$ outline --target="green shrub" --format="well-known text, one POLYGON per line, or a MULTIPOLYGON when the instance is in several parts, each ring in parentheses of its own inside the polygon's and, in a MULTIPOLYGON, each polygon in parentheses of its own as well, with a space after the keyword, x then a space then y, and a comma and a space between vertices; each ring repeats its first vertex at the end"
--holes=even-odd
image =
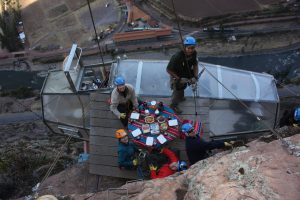
POLYGON ((10 92, 10 96, 17 97, 15 98, 22 99, 29 98, 35 96, 35 95, 32 88, 25 87, 21 87, 17 89, 10 92))

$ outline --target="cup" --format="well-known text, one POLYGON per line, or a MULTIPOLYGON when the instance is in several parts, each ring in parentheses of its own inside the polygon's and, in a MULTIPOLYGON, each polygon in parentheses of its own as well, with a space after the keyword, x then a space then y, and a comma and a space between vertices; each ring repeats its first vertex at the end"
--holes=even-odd
POLYGON ((148 109, 145 110, 145 115, 147 115, 147 117, 150 113, 148 109))
POLYGON ((151 106, 155 106, 156 105, 156 101, 151 101, 151 106))

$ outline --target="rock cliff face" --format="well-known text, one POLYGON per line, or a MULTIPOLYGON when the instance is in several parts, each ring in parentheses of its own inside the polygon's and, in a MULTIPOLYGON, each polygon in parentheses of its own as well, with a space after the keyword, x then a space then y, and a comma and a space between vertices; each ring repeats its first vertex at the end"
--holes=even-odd
MULTIPOLYGON (((157 199, 163 200, 168 199, 218 199, 276 199, 295 200, 300 198, 300 158, 295 155, 291 155, 281 144, 280 140, 275 140, 268 143, 258 140, 247 144, 247 147, 239 147, 230 151, 225 151, 207 159, 196 163, 183 173, 177 173, 172 176, 166 178, 147 181, 140 181, 126 184, 119 188, 96 193, 78 194, 69 195, 62 191, 58 192, 59 188, 67 188, 66 185, 75 183, 65 182, 63 187, 56 185, 55 194, 66 195, 72 199, 119 199, 126 196, 127 191, 130 199, 152 200, 157 199)), ((299 129, 297 129, 298 134, 285 139, 289 141, 293 144, 295 149, 300 149, 300 138, 299 129)), ((46 181, 42 187, 51 187, 51 181, 46 181)), ((60 181, 61 184, 65 181, 60 181)))

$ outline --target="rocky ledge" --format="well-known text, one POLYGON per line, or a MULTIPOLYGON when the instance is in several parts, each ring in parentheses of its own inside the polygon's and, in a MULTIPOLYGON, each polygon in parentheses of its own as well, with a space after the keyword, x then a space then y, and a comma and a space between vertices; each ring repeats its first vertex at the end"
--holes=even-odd
MULTIPOLYGON (((280 199, 291 200, 298 199, 300 195, 300 161, 299 157, 290 154, 282 145, 279 140, 272 140, 271 137, 266 138, 264 137, 247 144, 247 146, 239 147, 229 151, 222 152, 195 164, 186 171, 182 173, 177 173, 167 178, 145 181, 139 181, 128 183, 116 189, 109 189, 105 191, 97 192, 85 189, 94 182, 93 189, 97 183, 90 174, 87 174, 87 165, 77 165, 54 176, 48 178, 41 186, 41 194, 51 194, 55 195, 60 199, 72 199, 76 200, 91 199, 120 199, 124 198, 128 195, 128 199, 141 199, 145 200, 162 199, 219 199, 280 199)), ((292 132, 297 134, 284 139, 294 145, 294 149, 300 149, 300 127, 295 128, 285 128, 283 131, 288 135, 292 132)), ((110 186, 116 188, 117 184, 110 186)))

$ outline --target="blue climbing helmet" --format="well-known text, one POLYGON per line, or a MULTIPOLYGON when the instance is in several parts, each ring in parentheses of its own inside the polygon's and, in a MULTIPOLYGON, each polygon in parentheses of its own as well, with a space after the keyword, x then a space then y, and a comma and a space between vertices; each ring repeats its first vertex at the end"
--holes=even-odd
POLYGON ((300 122, 300 108, 296 108, 294 114, 294 119, 296 122, 300 122))
POLYGON ((115 78, 117 79, 114 80, 114 84, 117 86, 120 86, 125 84, 125 79, 123 77, 119 76, 115 78))
POLYGON ((196 39, 195 38, 191 36, 187 36, 184 40, 184 45, 196 45, 196 39))
POLYGON ((188 135, 188 132, 193 128, 192 124, 188 123, 186 123, 182 125, 181 130, 184 134, 188 135))
POLYGON ((178 171, 187 170, 188 166, 187 168, 187 163, 184 161, 178 161, 177 171, 178 169, 178 171))

